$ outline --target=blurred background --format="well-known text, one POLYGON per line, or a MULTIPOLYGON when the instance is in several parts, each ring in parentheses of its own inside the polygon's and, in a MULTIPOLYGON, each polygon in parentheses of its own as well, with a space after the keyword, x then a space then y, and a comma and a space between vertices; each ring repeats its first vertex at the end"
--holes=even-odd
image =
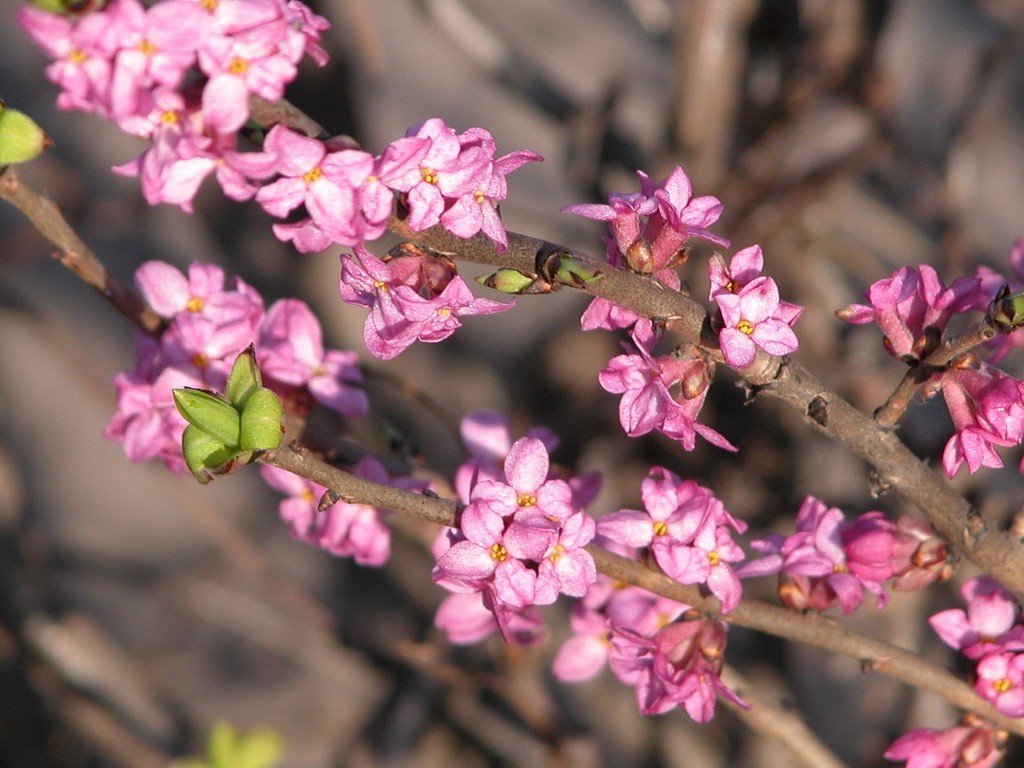
MULTIPOLYGON (((0 206, 0 766, 157 766, 198 751, 214 721, 274 728, 286 737, 286 768, 405 766, 657 766, 773 768, 795 764, 786 749, 753 733, 724 708, 707 726, 694 726, 682 712, 641 719, 629 690, 607 675, 573 688, 551 682, 549 661, 568 632, 563 605, 549 610, 550 641, 536 649, 505 648, 498 640, 454 649, 431 624, 443 593, 430 582, 429 531, 403 528, 387 568, 368 571, 291 540, 277 513, 278 496, 247 471, 200 486, 155 464, 132 465, 101 434, 114 409, 113 375, 132 366, 132 328, 50 257, 48 246, 15 210, 0 206)), ((1009 247, 1024 231, 1024 3, 1013 0, 519 0, 322 0, 311 5, 334 24, 324 40, 333 57, 326 69, 307 68, 288 96, 333 133, 350 133, 372 152, 435 114, 460 130, 480 124, 494 133, 501 153, 530 148, 546 158, 515 173, 502 214, 508 228, 602 254, 600 226, 557 209, 636 189, 635 168, 661 179, 680 163, 700 193, 719 196, 727 211, 715 229, 738 249, 759 242, 785 299, 804 305, 798 358, 866 412, 883 402, 904 371, 885 355, 875 329, 845 327, 832 314, 903 264, 932 263, 948 281, 984 262, 1006 272, 1009 247)), ((853 515, 869 509, 908 512, 896 497, 871 498, 868 467, 770 402, 747 403, 727 371, 714 384, 702 417, 741 449, 733 456, 703 445, 690 454, 658 436, 629 441, 617 424, 617 399, 597 387, 597 373, 620 348, 613 334, 579 332, 580 295, 522 297, 513 313, 472 319, 444 344, 415 346, 388 365, 367 358, 361 348, 362 314, 337 300, 338 251, 300 256, 273 239, 266 216, 255 206, 230 203, 213 184, 203 189, 193 214, 144 204, 135 181, 108 172, 143 148, 96 118, 54 109, 55 88, 43 79, 44 58, 17 28, 14 0, 0 0, 0 96, 41 123, 57 146, 20 171, 28 182, 53 198, 112 273, 126 283, 145 260, 216 262, 257 287, 267 299, 300 296, 318 311, 330 345, 361 351, 375 412, 352 430, 425 470, 449 472, 459 458, 458 419, 484 406, 509 413, 516 437, 532 425, 550 426, 562 438, 555 459, 575 471, 602 470, 606 480, 593 514, 639 505, 639 482, 654 463, 709 486, 756 535, 788 528, 803 496, 813 494, 853 515)), ((733 629, 728 657, 756 694, 802 713, 813 729, 849 766, 881 766, 885 745, 910 726, 947 727, 960 715, 945 704, 841 658, 733 629)), ((966 567, 951 585, 895 598, 884 613, 867 604, 845 622, 947 664, 956 663, 923 623, 930 612, 954 604, 966 567)), ((1023 489, 1013 456, 1007 472, 985 470, 955 483, 997 525, 1018 509, 1023 489)), ((935 460, 950 432, 942 404, 921 403, 905 417, 900 434, 925 460, 935 460)), ((683 273, 696 298, 706 295, 706 247, 697 246, 683 273)), ((751 581, 747 594, 773 600, 773 586, 751 581)), ((1005 764, 1023 764, 1019 748, 1005 764)))

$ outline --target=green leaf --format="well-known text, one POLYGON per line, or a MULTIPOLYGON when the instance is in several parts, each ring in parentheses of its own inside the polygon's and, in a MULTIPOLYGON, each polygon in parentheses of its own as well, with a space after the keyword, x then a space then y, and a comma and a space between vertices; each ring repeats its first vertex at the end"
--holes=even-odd
POLYGON ((255 360, 254 347, 251 345, 237 357, 228 376, 226 387, 226 394, 230 404, 240 411, 244 406, 250 395, 262 386, 262 379, 255 360))
POLYGON ((239 444, 243 451, 276 449, 281 443, 283 407, 277 395, 269 389, 260 387, 249 396, 241 415, 239 444))
POLYGON ((225 464, 239 454, 237 446, 229 446, 195 426, 191 424, 186 427, 182 437, 182 450, 186 465, 200 483, 205 484, 212 478, 207 470, 213 470, 225 464))
POLYGON ((239 441, 239 412, 231 405, 219 397, 204 390, 189 388, 173 389, 172 393, 177 409, 189 423, 228 446, 237 446, 239 441))

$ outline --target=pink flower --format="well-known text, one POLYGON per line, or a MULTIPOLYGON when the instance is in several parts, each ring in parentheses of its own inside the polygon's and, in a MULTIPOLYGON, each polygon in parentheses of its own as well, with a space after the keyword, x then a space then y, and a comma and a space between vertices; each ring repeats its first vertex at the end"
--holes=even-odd
POLYGON ((660 714, 680 705, 695 722, 707 722, 713 717, 716 696, 721 696, 742 707, 749 706, 719 679, 726 641, 725 623, 704 619, 695 619, 671 623, 649 639, 625 630, 613 631, 610 664, 619 679, 635 686, 638 705, 642 714, 660 714))
POLYGON ((1024 384, 985 363, 979 369, 955 368, 945 371, 931 391, 940 386, 956 431, 944 448, 942 459, 943 468, 948 477, 953 477, 965 462, 972 474, 982 466, 1003 467, 1003 461, 993 448, 1018 445, 1024 438, 1024 384))
POLYGON ((324 351, 320 323, 305 303, 294 299, 285 299, 277 302, 269 309, 261 326, 258 344, 258 359, 263 374, 279 382, 295 387, 306 387, 315 400, 353 419, 363 415, 368 411, 368 401, 365 393, 359 386, 362 380, 355 353, 336 350, 324 351))
POLYGON ((635 437, 656 429, 678 440, 686 450, 695 448, 695 436, 699 434, 714 445, 731 451, 736 449, 718 432, 696 421, 696 417, 705 398, 714 369, 699 355, 676 355, 654 358, 649 351, 656 341, 649 322, 645 321, 636 326, 630 334, 638 354, 627 354, 614 357, 599 375, 599 382, 605 391, 622 394, 619 405, 620 422, 627 435, 635 437), (680 384, 680 395, 678 399, 671 394, 670 387, 680 384))
POLYGON ((960 726, 939 730, 924 728, 915 729, 901 736, 886 750, 884 757, 889 760, 906 760, 906 768, 993 768, 1002 757, 1006 748, 1007 734, 971 716, 966 716, 960 726))
POLYGON ((759 245, 753 245, 736 252, 732 257, 728 265, 720 254, 714 254, 709 261, 710 291, 708 300, 713 300, 722 293, 737 293, 749 283, 761 276, 764 262, 762 250, 759 245))
POLYGON ((434 286, 417 280, 412 287, 402 280, 409 273, 382 261, 361 247, 357 247, 354 255, 342 254, 342 273, 339 290, 344 302, 370 308, 362 331, 368 352, 381 359, 392 359, 417 340, 432 343, 442 341, 462 325, 458 318, 465 315, 488 314, 507 310, 512 304, 476 298, 458 275, 446 275, 441 291, 434 293, 434 286))
POLYGON ((721 292, 715 298, 721 312, 723 326, 719 333, 719 344, 726 362, 733 367, 741 369, 753 364, 758 346, 769 354, 780 356, 797 350, 798 340, 790 325, 797 319, 790 313, 780 316, 780 305, 778 289, 774 281, 767 277, 759 277, 746 285, 737 293, 721 292))
POLYGON ((980 659, 975 670, 976 678, 973 689, 981 696, 992 703, 999 712, 1009 717, 1016 718, 1024 716, 1024 654, 1006 652, 990 653, 980 659))
POLYGON ((1020 609, 1012 595, 996 582, 988 577, 978 577, 965 583, 960 591, 967 603, 967 610, 951 609, 937 613, 928 620, 932 628, 946 644, 972 659, 978 659, 988 654, 1003 651, 1024 651, 1024 628, 1020 624, 1020 609))
POLYGON ((921 360, 937 347, 951 317, 972 308, 977 302, 980 281, 973 277, 958 278, 948 289, 934 269, 926 264, 918 267, 903 266, 889 278, 872 284, 868 293, 869 305, 852 304, 836 314, 849 323, 860 324, 875 321, 884 334, 886 351, 897 359, 921 360))
POLYGON ((723 613, 732 610, 739 601, 742 590, 739 579, 728 563, 743 560, 743 552, 732 539, 730 529, 739 532, 746 530, 746 524, 730 516, 722 504, 711 492, 692 481, 683 481, 668 470, 655 467, 641 485, 646 513, 624 509, 605 516, 598 522, 598 533, 622 545, 633 548, 650 547, 658 564, 667 575, 685 584, 704 583, 722 602, 723 613))

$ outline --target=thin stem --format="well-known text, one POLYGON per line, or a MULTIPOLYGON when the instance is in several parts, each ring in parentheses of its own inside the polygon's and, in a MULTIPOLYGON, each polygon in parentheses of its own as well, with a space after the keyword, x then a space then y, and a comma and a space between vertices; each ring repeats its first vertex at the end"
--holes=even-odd
MULTIPOLYGON (((857 659, 865 670, 877 670, 920 688, 931 691, 964 710, 970 711, 1007 730, 1024 736, 1024 719, 1016 720, 1000 714, 965 682, 943 669, 898 646, 862 634, 818 614, 798 612, 763 602, 743 599, 733 611, 723 616, 717 598, 704 595, 696 586, 683 585, 644 565, 592 545, 587 547, 599 571, 617 580, 626 582, 693 607, 731 623, 836 652, 857 659)), ((259 454, 257 461, 281 468, 324 486, 344 500, 399 512, 451 527, 456 525, 460 505, 453 501, 414 493, 360 478, 323 462, 306 451, 289 446, 259 454)))
POLYGON ((884 404, 875 411, 874 418, 878 425, 886 429, 893 428, 907 409, 918 390, 935 374, 942 371, 950 362, 974 348, 994 338, 997 332, 995 326, 987 319, 956 337, 947 340, 924 359, 915 364, 909 369, 900 383, 884 404))
POLYGON ((34 226, 57 250, 52 256, 94 289, 118 311, 125 316, 136 326, 148 334, 158 335, 165 322, 149 307, 135 291, 109 275, 103 265, 81 240, 63 217, 57 206, 49 199, 35 192, 22 182, 14 166, 8 166, 0 172, 0 197, 18 208, 34 226))

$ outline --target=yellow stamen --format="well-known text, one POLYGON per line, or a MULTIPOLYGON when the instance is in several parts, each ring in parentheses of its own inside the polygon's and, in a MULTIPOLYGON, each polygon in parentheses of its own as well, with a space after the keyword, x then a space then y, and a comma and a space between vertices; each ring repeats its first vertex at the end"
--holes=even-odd
POLYGON ((492 545, 490 551, 490 555, 493 560, 497 562, 504 562, 507 557, 507 550, 499 542, 492 545))
POLYGON ((68 52, 67 59, 74 64, 81 64, 89 59, 89 55, 85 52, 76 48, 68 52))
POLYGON ((548 558, 553 563, 558 561, 564 551, 564 546, 560 544, 556 544, 548 558))
POLYGON ((1012 688, 1012 682, 1006 678, 1001 678, 992 682, 992 685, 994 690, 998 693, 1004 693, 1012 688))
POLYGON ((667 524, 663 521, 658 521, 652 524, 652 529, 655 536, 664 536, 668 534, 668 529, 667 524))
POLYGON ((520 507, 527 507, 536 506, 537 500, 535 496, 529 493, 525 493, 518 496, 517 502, 520 507))
POLYGON ((745 319, 741 319, 737 325, 737 329, 742 333, 746 335, 751 335, 754 330, 754 326, 750 321, 745 319))
POLYGON ((245 74, 249 67, 249 62, 240 57, 236 57, 228 64, 227 71, 232 74, 237 75, 245 74))
POLYGON ((160 121, 167 125, 176 125, 180 123, 180 115, 175 110, 164 110, 160 116, 160 121))
POLYGON ((318 180, 322 177, 322 169, 318 166, 308 171, 303 175, 303 179, 308 183, 312 183, 318 180))
POLYGON ((148 40, 142 39, 135 47, 146 56, 151 56, 157 52, 156 46, 148 40))
POLYGON ((191 297, 186 304, 186 309, 191 312, 198 313, 204 308, 205 301, 200 297, 191 297))
POLYGON ((207 356, 201 352, 197 352, 191 357, 190 361, 194 367, 201 370, 206 368, 209 363, 207 356))
POLYGON ((476 190, 474 193, 474 198, 478 204, 482 204, 487 200, 486 196, 484 192, 480 190, 476 190))
POLYGON ((438 184, 438 176, 436 172, 430 168, 422 167, 421 169, 421 176, 424 182, 434 185, 438 184))
POLYGON ((720 554, 716 551, 712 551, 708 553, 708 559, 711 566, 716 566, 720 563, 721 559, 720 554))
POLYGON ((834 565, 833 570, 834 573, 844 573, 848 572, 848 568, 842 563, 834 565))

